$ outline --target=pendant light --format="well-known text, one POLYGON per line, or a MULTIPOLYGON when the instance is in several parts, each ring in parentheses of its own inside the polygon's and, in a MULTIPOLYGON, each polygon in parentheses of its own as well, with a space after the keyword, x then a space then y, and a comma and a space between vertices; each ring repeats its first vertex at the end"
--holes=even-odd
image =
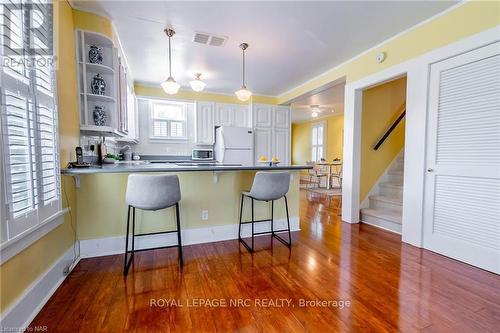
POLYGON ((241 89, 235 92, 236 95, 239 100, 244 101, 248 101, 252 94, 252 92, 247 89, 245 83, 245 51, 248 47, 248 43, 243 43, 239 45, 242 50, 243 59, 242 74, 242 85, 241 89))
POLYGON ((169 76, 167 80, 161 83, 161 85, 164 91, 168 94, 172 95, 177 93, 180 87, 180 85, 176 82, 172 76, 171 69, 171 63, 172 65, 171 56, 171 38, 175 33, 176 32, 172 29, 168 28, 164 30, 164 31, 168 37, 169 69, 169 76))
POLYGON ((206 83, 202 81, 200 77, 201 77, 202 74, 200 73, 196 73, 195 76, 195 80, 190 81, 190 85, 192 89, 196 92, 202 92, 206 85, 206 83))
POLYGON ((320 112, 322 111, 319 109, 319 105, 311 105, 310 107, 311 113, 312 111, 311 116, 314 118, 318 117, 320 112))

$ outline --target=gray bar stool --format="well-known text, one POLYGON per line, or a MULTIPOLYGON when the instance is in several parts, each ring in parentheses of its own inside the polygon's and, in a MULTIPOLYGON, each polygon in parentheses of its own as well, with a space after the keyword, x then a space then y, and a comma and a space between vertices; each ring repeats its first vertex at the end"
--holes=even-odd
POLYGON ((289 189, 290 179, 290 174, 286 172, 257 172, 254 179, 251 191, 242 192, 240 212, 239 235, 239 240, 246 248, 250 252, 254 251, 254 235, 270 234, 282 243, 291 249, 291 240, 290 225, 287 198, 286 195, 289 189), (284 198, 285 203, 288 229, 274 230, 274 200, 279 200, 277 199, 284 198), (254 200, 261 201, 271 202, 271 218, 262 220, 254 220, 254 200), (251 198, 251 221, 242 221, 243 205, 245 196, 251 198), (241 233, 243 223, 244 224, 251 224, 251 247, 243 240, 241 233), (271 230, 264 232, 254 232, 254 224, 260 222, 271 222, 271 230), (281 232, 288 232, 288 242, 278 235, 276 234, 281 232))
POLYGON ((183 263, 179 207, 179 203, 181 196, 179 181, 177 175, 153 175, 131 174, 128 179, 126 194, 126 201, 128 205, 127 226, 124 266, 124 275, 127 275, 131 263, 135 252, 165 248, 178 247, 179 251, 179 262, 182 267, 183 263), (135 234, 135 208, 145 210, 154 211, 171 207, 175 205, 177 229, 172 231, 135 234), (175 245, 135 250, 135 237, 158 234, 166 234, 169 233, 177 233, 179 243, 175 245), (132 250, 129 249, 130 212, 132 209, 132 250), (132 254, 127 258, 129 253, 132 254))

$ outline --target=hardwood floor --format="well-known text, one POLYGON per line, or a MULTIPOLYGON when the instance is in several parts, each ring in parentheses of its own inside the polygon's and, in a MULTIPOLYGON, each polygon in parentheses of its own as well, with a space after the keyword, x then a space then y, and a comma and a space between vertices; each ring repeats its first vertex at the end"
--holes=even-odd
POLYGON ((181 272, 178 267, 176 249, 169 249, 138 253, 126 279, 122 275, 123 255, 117 255, 82 260, 33 321, 32 326, 46 326, 49 332, 165 332, 169 331, 184 332, 355 332, 360 331, 383 332, 497 332, 500 325, 500 277, 445 257, 401 243, 399 236, 364 224, 354 225, 340 222, 338 214, 338 200, 328 204, 320 198, 309 198, 301 193, 301 231, 293 234, 294 245, 290 251, 275 239, 271 245, 269 236, 258 237, 256 243, 257 252, 251 256, 236 240, 184 247, 185 266, 181 272), (300 307, 301 300, 345 301, 343 309, 338 302, 325 307, 316 306, 300 307), (249 301, 249 306, 229 306, 231 300, 249 301), (211 306, 195 306, 194 301, 211 300, 211 306), (227 301, 227 307, 217 307, 215 300, 227 301), (276 300, 274 306, 262 306, 266 300, 276 300))

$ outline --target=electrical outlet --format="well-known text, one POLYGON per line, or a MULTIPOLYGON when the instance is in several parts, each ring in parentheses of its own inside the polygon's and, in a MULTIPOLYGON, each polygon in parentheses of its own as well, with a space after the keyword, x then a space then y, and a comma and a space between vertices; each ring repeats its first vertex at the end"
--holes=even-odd
POLYGON ((202 210, 201 215, 201 219, 204 220, 208 220, 209 216, 208 214, 209 214, 208 210, 202 210))

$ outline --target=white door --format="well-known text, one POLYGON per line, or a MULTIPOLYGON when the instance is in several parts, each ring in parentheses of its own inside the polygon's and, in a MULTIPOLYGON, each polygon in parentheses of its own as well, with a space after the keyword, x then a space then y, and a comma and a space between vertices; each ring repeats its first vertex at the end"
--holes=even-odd
POLYGON ((218 103, 216 104, 215 121, 215 125, 218 126, 233 126, 234 120, 233 104, 218 103))
POLYGON ((431 250, 500 274, 500 43, 496 43, 431 65, 428 114, 427 145, 427 164, 424 221, 424 247, 431 250))
POLYGON ((249 115, 248 106, 244 105, 234 105, 233 108, 233 112, 234 122, 233 126, 242 127, 252 127, 250 126, 248 121, 249 115))
POLYGON ((272 151, 271 147, 272 143, 272 129, 268 128, 254 128, 255 151, 255 160, 258 160, 262 156, 263 156, 270 160, 272 157, 272 151))
POLYGON ((279 107, 275 107, 274 116, 275 117, 274 126, 275 128, 288 129, 290 126, 290 109, 287 107, 281 106, 277 106, 279 107))
POLYGON ((273 124, 272 125, 272 121, 273 107, 270 105, 260 104, 256 104, 253 106, 254 110, 254 127, 269 128, 271 128, 273 124))
POLYGON ((199 145, 212 145, 214 142, 214 103, 210 102, 197 102, 196 105, 195 133, 195 143, 199 145))
POLYGON ((273 141, 273 156, 277 157, 281 163, 285 165, 290 163, 290 134, 289 129, 278 129, 278 128, 274 130, 273 141))

